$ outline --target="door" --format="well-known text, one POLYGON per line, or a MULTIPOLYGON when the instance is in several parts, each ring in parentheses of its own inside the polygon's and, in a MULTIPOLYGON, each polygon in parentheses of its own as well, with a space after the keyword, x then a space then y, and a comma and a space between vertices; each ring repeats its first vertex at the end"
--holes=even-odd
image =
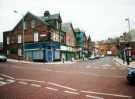
POLYGON ((53 60, 53 53, 52 49, 47 49, 46 52, 46 56, 47 62, 52 62, 53 60))

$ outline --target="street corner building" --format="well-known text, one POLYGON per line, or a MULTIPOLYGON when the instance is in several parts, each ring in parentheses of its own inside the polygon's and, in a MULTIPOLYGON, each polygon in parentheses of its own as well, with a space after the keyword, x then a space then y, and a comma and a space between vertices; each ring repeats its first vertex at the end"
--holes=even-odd
POLYGON ((59 61, 66 60, 79 59, 80 57, 80 53, 82 57, 83 52, 87 52, 83 50, 88 50, 88 43, 87 38, 84 32, 83 33, 84 36, 80 36, 79 40, 78 38, 78 34, 74 29, 72 25, 72 23, 62 23, 62 19, 61 18, 60 13, 52 14, 51 15, 49 11, 45 11, 43 16, 36 16, 29 12, 26 13, 23 17, 11 31, 7 31, 3 33, 3 46, 4 52, 7 56, 8 58, 20 60, 36 61, 47 62, 59 61), (81 45, 78 46, 78 44, 81 44, 81 45), (78 51, 81 51, 79 54, 78 51), (80 42, 81 39, 81 43, 80 42))

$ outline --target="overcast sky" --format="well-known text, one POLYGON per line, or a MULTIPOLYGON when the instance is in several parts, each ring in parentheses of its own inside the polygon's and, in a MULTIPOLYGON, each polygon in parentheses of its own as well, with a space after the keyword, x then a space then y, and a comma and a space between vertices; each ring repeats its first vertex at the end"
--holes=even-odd
POLYGON ((51 14, 58 13, 60 13, 62 18, 63 22, 72 22, 73 26, 74 27, 78 27, 86 31, 86 36, 90 34, 93 41, 98 40, 103 40, 108 38, 109 37, 115 37, 120 36, 123 32, 128 31, 128 26, 126 20, 125 22, 125 18, 130 18, 131 26, 132 29, 135 28, 135 11, 134 13, 135 7, 135 0, 0 0, 0 42, 4 40, 2 35, 3 31, 6 31, 14 29, 13 28, 22 17, 18 14, 13 13, 13 10, 16 10, 22 14, 24 14, 28 11, 38 16, 42 16, 45 10, 49 10, 51 14))

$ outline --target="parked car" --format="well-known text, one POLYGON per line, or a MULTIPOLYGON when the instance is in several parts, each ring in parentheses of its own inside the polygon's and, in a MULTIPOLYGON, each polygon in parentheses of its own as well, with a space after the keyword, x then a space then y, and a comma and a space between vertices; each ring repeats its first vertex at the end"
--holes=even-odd
POLYGON ((7 61, 7 57, 3 55, 0 55, 0 62, 6 62, 7 61))
POLYGON ((98 59, 100 58, 100 55, 96 55, 95 58, 98 59))
POLYGON ((135 68, 130 68, 132 67, 128 68, 128 73, 127 78, 130 84, 131 84, 135 83, 135 68))
POLYGON ((104 55, 99 56, 102 58, 103 58, 106 56, 104 55))
POLYGON ((92 54, 89 58, 90 60, 94 60, 95 58, 94 54, 93 56, 92 54))

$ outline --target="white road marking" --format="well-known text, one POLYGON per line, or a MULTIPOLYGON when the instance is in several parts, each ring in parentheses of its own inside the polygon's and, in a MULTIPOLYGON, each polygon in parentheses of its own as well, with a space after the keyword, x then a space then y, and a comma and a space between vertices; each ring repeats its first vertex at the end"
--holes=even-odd
POLYGON ((131 99, 132 97, 133 96, 129 96, 117 94, 104 93, 100 92, 88 91, 81 90, 83 91, 79 91, 85 93, 89 93, 101 95, 111 96, 118 97, 127 98, 131 99))
POLYGON ((30 84, 31 86, 38 87, 43 87, 41 85, 35 84, 30 84))
POLYGON ((51 82, 49 82, 47 83, 58 87, 59 87, 67 89, 74 91, 78 91, 77 90, 67 86, 65 86, 51 82))
POLYGON ((79 95, 79 93, 75 92, 67 91, 63 91, 66 93, 79 95))
POLYGON ((7 82, 2 81, 0 81, 0 86, 2 86, 8 83, 5 83, 7 82))
POLYGON ((0 77, 0 80, 4 80, 4 78, 0 77))
POLYGON ((17 83, 21 84, 26 85, 29 83, 20 81, 17 83))
POLYGON ((30 79, 15 79, 18 80, 23 81, 36 82, 41 83, 45 83, 45 81, 42 81, 30 79))
POLYGON ((50 90, 57 91, 59 90, 54 88, 48 87, 44 87, 50 90))
POLYGON ((86 96, 86 97, 94 99, 103 99, 105 98, 95 96, 87 95, 86 96))
MULTIPOLYGON (((124 76, 112 76, 98 75, 93 73, 79 72, 74 72, 60 71, 50 71, 49 69, 49 72, 55 72, 68 73, 73 74, 71 73, 75 74, 73 73, 78 74, 76 73, 81 74, 89 76, 89 75, 99 77, 105 77, 118 78, 122 78, 122 79, 126 77, 124 76)), ((31 81, 38 82, 45 83, 44 81, 39 81, 35 80, 35 81, 34 80, 26 79, 19 79, 17 80, 22 80, 31 81)), ((41 69, 45 71, 47 70, 43 69, 41 69)), ((38 70, 40 70, 39 68, 38 70)), ((20 67, 19 66, 19 68, 20 68, 20 67)), ((22 67, 21 66, 21 68, 22 68, 22 67)), ((25 67, 25 69, 26 69, 26 68, 25 67)))
POLYGON ((12 79, 16 79, 11 76, 4 74, 0 73, 2 76, 12 79))
POLYGON ((16 80, 11 79, 7 79, 6 81, 10 83, 16 82, 14 81, 16 80))

